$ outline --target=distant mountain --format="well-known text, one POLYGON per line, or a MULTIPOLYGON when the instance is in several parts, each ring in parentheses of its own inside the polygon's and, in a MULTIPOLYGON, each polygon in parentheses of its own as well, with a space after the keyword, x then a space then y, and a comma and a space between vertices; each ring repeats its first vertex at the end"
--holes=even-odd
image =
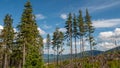
POLYGON ((109 50, 105 51, 105 53, 110 52, 117 51, 115 50, 120 50, 120 46, 113 48, 109 50))
MULTIPOLYGON (((78 58, 82 58, 82 56, 80 55, 84 54, 84 56, 91 56, 91 54, 93 51, 93 56, 95 56, 103 53, 112 52, 116 50, 120 50, 120 46, 117 47, 109 50, 108 50, 104 52, 105 51, 93 50, 91 51, 91 50, 80 53, 77 54, 78 58)), ((65 60, 70 59, 70 54, 63 54, 65 55, 59 56, 59 60, 60 58, 61 56, 62 58, 62 60, 65 60)), ((57 56, 58 55, 51 54, 49 55, 50 61, 51 62, 53 62, 54 60, 57 61, 55 60, 57 56), (55 57, 55 58, 54 58, 54 57, 55 57)), ((44 62, 47 62, 48 56, 48 54, 44 54, 43 56, 44 60, 44 62)), ((72 58, 75 58, 75 54, 71 55, 74 57, 72 58)))
MULTIPOLYGON (((99 54, 103 53, 103 51, 93 50, 91 51, 87 51, 80 53, 77 54, 78 58, 83 57, 80 55, 84 54, 84 56, 90 56, 90 55, 92 51, 94 56, 99 54)), ((62 60, 65 60, 70 59, 70 54, 63 54, 65 55, 60 56, 59 54, 59 59, 60 61, 60 57, 62 57, 62 60)), ((56 59, 57 55, 51 54, 49 55, 50 61, 51 62, 55 61, 53 60, 56 59), (55 58, 54 59, 54 57, 55 57, 55 58)), ((48 56, 48 54, 44 54, 43 56, 44 60, 44 62, 47 62, 48 56)), ((73 54, 73 58, 75 58, 75 54, 73 54)))

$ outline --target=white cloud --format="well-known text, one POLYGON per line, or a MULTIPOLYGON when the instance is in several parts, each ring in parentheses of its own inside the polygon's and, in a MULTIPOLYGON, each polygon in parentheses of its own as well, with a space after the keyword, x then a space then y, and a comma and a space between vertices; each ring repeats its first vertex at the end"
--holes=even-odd
POLYGON ((46 34, 46 32, 40 28, 38 28, 40 34, 42 35, 46 34))
MULTIPOLYGON (((110 42, 105 42, 97 44, 96 48, 99 50, 105 51, 113 48, 117 47, 114 43, 110 42)), ((118 46, 119 46, 119 45, 118 44, 118 46)))
POLYGON ((119 44, 120 38, 120 28, 117 28, 113 31, 100 32, 99 36, 98 36, 100 40, 101 41, 103 41, 97 44, 97 48, 99 48, 99 50, 105 50, 103 51, 108 50, 115 47, 120 46, 120 42, 119 44), (115 43, 115 41, 116 41, 116 42, 115 43))
POLYGON ((45 16, 41 14, 37 14, 35 15, 37 20, 41 20, 45 19, 45 16))
POLYGON ((92 5, 91 4, 86 6, 87 7, 82 7, 86 9, 87 8, 92 12, 96 11, 100 10, 99 11, 104 9, 108 9, 112 7, 116 6, 120 4, 120 1, 118 0, 112 0, 108 1, 103 1, 105 2, 101 1, 99 3, 99 1, 92 5), (101 5, 101 3, 102 3, 102 4, 101 5), (97 6, 96 7, 96 5, 97 5, 97 6))
POLYGON ((43 27, 44 29, 48 29, 52 28, 52 26, 44 24, 43 27))
POLYGON ((61 14, 60 17, 65 20, 66 18, 67 20, 67 14, 61 14))
POLYGON ((107 38, 107 39, 112 37, 114 34, 112 31, 109 31, 105 32, 101 32, 100 31, 99 38, 103 39, 107 38))
POLYGON ((91 21, 93 22, 93 26, 95 26, 97 28, 103 28, 114 27, 118 25, 120 25, 120 19, 109 19, 105 20, 101 20, 91 21))
POLYGON ((44 38, 43 41, 44 45, 46 42, 46 38, 44 38))
POLYGON ((66 29, 64 28, 60 28, 59 31, 64 32, 66 32, 66 29))
POLYGON ((0 25, 0 30, 4 28, 2 27, 4 26, 0 25))

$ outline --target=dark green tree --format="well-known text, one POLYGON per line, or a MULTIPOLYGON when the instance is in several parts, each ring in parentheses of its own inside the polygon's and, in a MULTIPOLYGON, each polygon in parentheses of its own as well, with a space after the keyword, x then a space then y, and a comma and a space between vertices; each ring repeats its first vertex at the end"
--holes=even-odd
MULTIPOLYGON (((80 52, 83 52, 84 50, 84 37, 86 33, 86 29, 85 25, 86 25, 83 19, 82 15, 82 11, 81 10, 79 11, 78 22, 79 31, 80 43, 80 52)), ((83 57, 83 54, 82 55, 83 57)))
POLYGON ((28 1, 24 6, 25 8, 22 14, 21 20, 19 26, 18 24, 18 29, 20 33, 19 33, 20 35, 18 36, 21 36, 20 39, 22 43, 23 53, 23 67, 28 68, 43 68, 43 64, 40 49, 41 51, 41 45, 38 44, 38 42, 40 43, 44 43, 39 41, 41 40, 38 40, 40 36, 39 32, 37 28, 38 28, 36 23, 34 14, 31 12, 33 12, 32 7, 30 1, 28 1))
POLYGON ((13 18, 12 20, 11 15, 7 14, 5 17, 4 21, 4 25, 1 35, 2 45, 4 45, 4 55, 3 59, 4 63, 3 64, 3 68, 8 68, 9 66, 8 67, 9 63, 10 62, 8 62, 10 58, 10 56, 12 52, 13 45, 14 35, 14 31, 12 26, 13 22, 13 18))
POLYGON ((66 38, 69 43, 70 41, 70 45, 71 57, 71 64, 72 62, 72 56, 73 52, 72 43, 72 30, 73 32, 72 27, 72 15, 73 14, 69 13, 67 20, 65 24, 66 31, 65 34, 65 40, 66 38))
POLYGON ((85 19, 87 30, 87 35, 88 39, 87 40, 89 41, 90 49, 92 52, 91 53, 91 57, 93 54, 92 48, 95 44, 95 41, 93 35, 95 29, 93 25, 92 26, 91 16, 89 14, 87 8, 86 10, 86 14, 85 19))

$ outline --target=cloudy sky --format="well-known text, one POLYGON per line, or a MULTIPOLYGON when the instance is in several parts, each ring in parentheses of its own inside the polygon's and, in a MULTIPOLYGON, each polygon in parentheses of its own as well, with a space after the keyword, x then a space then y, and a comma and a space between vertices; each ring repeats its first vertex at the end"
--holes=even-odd
MULTIPOLYGON (((81 9, 83 13, 83 16, 85 16, 85 11, 86 7, 88 9, 90 14, 92 18, 91 17, 94 26, 96 29, 94 36, 97 38, 101 38, 105 37, 107 38, 112 36, 115 35, 115 31, 116 33, 120 31, 119 26, 120 28, 120 0, 30 0, 32 4, 33 10, 35 12, 33 12, 36 16, 36 20, 39 27, 38 29, 44 38, 44 42, 45 41, 46 35, 48 32, 51 36, 52 34, 52 32, 56 29, 54 28, 59 27, 61 31, 65 32, 64 31, 65 21, 69 12, 74 13, 77 15, 79 10, 81 9)), ((24 8, 24 4, 25 4, 27 0, 0 0, 0 9, 1 7, 0 14, 0 27, 1 29, 3 25, 3 21, 4 17, 7 13, 11 14, 13 19, 14 19, 14 21, 13 25, 15 29, 18 24, 19 24, 21 16, 22 13, 24 8)), ((107 44, 112 44, 114 43, 104 42, 104 45, 102 44, 100 45, 102 46, 97 48, 100 50, 106 50, 104 49, 108 46, 104 46, 107 44)), ((111 47, 107 49, 109 49, 113 47, 112 45, 111 47)), ((67 51, 63 52, 65 53, 69 52, 67 51)), ((66 47, 65 47, 66 49, 68 48, 66 47)), ((87 46, 86 49, 88 49, 87 46)))

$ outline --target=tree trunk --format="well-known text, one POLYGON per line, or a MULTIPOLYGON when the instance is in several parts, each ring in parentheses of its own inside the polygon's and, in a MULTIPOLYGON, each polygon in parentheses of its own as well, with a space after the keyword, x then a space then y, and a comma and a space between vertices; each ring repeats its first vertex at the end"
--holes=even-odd
POLYGON ((5 53, 4 58, 4 64, 3 68, 7 68, 7 53, 5 53))
POLYGON ((25 49, 25 43, 23 46, 23 68, 24 68, 25 62, 25 52, 26 54, 25 49))
POLYGON ((22 68, 21 65, 21 60, 20 60, 18 68, 22 68))
POLYGON ((82 47, 81 40, 81 36, 80 38, 80 57, 82 57, 82 47))
POLYGON ((57 68, 58 66, 58 45, 57 47, 57 68))
POLYGON ((75 38, 75 58, 77 58, 77 52, 76 41, 76 36, 75 38))
POLYGON ((48 68, 49 68, 49 47, 48 49, 48 68))
POLYGON ((71 53, 71 63, 72 65, 72 60, 73 58, 72 53, 73 55, 72 48, 72 35, 71 33, 70 40, 70 45, 71 49, 70 47, 71 53))
POLYGON ((84 39, 82 35, 82 40, 81 39, 82 43, 82 52, 83 54, 82 54, 84 58, 84 42, 83 38, 84 39))

